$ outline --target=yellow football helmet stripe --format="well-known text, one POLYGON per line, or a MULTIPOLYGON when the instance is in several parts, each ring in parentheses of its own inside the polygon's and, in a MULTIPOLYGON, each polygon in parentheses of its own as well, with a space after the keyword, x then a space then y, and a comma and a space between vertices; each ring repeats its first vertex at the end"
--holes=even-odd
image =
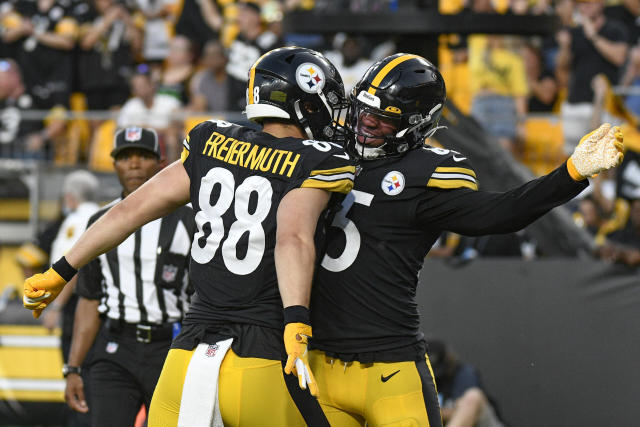
POLYGON ((382 81, 388 74, 391 70, 401 63, 414 58, 420 58, 416 55, 411 54, 407 54, 398 57, 391 61, 380 70, 373 80, 370 87, 367 92, 374 96, 377 90, 372 86, 379 86, 382 81))
POLYGON ((432 178, 428 181, 427 186, 428 187, 440 188, 445 189, 468 188, 472 190, 478 190, 477 184, 470 181, 462 180, 463 179, 455 180, 445 180, 432 178))
POLYGON ((254 88, 255 72, 256 67, 261 61, 269 52, 268 52, 264 54, 253 64, 253 65, 250 70, 250 73, 248 87, 248 100, 247 105, 250 105, 254 103, 254 97, 253 92, 254 88))

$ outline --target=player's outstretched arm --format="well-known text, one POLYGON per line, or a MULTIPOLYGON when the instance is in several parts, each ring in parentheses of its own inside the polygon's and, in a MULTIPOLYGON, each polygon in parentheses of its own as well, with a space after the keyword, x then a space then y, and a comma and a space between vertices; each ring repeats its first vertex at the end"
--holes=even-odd
POLYGON ((316 257, 314 237, 317 223, 330 198, 330 193, 324 190, 309 188, 299 188, 291 191, 285 196, 279 206, 277 216, 277 240, 274 254, 280 293, 283 301, 285 326, 284 337, 285 348, 288 356, 285 368, 285 374, 293 373, 298 376, 300 387, 304 389, 308 386, 312 395, 317 396, 317 385, 308 364, 307 348, 308 340, 312 335, 308 309, 313 273, 316 257))
POLYGON ((64 257, 53 264, 51 268, 42 274, 37 274, 27 279, 24 284, 23 304, 27 309, 34 310, 34 317, 38 317, 43 309, 56 298, 67 282, 76 274, 77 270, 99 255, 112 249, 121 243, 133 232, 151 220, 164 216, 178 207, 188 202, 190 191, 190 180, 180 161, 176 161, 156 175, 119 203, 114 206, 89 228, 85 232, 64 257))
POLYGON ((470 236, 515 232, 525 227, 553 208, 567 202, 576 196, 588 186, 586 178, 617 166, 622 162, 623 138, 619 128, 604 124, 598 129, 584 136, 568 161, 549 174, 506 192, 473 191, 467 188, 462 188, 446 191, 439 189, 426 192, 417 204, 416 219, 426 227, 443 229, 470 236))

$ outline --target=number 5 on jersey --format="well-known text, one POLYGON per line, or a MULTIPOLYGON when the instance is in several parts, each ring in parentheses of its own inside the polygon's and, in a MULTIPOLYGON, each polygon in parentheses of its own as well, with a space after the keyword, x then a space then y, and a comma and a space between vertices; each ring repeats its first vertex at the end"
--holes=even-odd
POLYGON ((270 183, 266 178, 259 176, 249 176, 236 189, 234 175, 228 170, 220 167, 212 168, 202 179, 198 197, 200 210, 196 214, 195 219, 197 230, 192 244, 191 253, 193 260, 201 264, 205 264, 211 261, 215 255, 226 233, 222 216, 226 213, 233 203, 236 220, 230 226, 227 237, 222 246, 222 257, 227 268, 233 273, 239 275, 251 274, 260 265, 265 249, 265 234, 262 223, 268 215, 271 208, 273 191, 270 183), (242 259, 237 258, 236 246, 244 233, 248 233, 248 244, 246 256, 242 259), (250 198, 255 191, 258 200, 254 212, 250 214, 249 207, 250 198), (215 203, 211 205, 211 197, 215 186, 219 186, 219 194, 215 203), (203 247, 200 242, 206 235, 205 227, 208 223, 210 231, 203 247))
POLYGON ((375 195, 357 190, 352 190, 345 198, 342 204, 342 208, 335 216, 331 225, 342 229, 345 234, 345 248, 342 254, 336 258, 333 258, 326 253, 323 259, 321 265, 326 269, 333 272, 339 272, 347 269, 355 260, 358 254, 360 248, 361 240, 359 232, 355 224, 346 217, 355 202, 369 207, 375 195))

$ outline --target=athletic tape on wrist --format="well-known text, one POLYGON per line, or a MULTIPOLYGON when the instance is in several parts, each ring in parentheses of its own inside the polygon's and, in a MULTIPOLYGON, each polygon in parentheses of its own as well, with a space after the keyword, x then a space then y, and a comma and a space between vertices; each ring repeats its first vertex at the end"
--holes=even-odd
POLYGON ((66 282, 69 282, 77 272, 77 270, 69 264, 65 257, 63 256, 56 262, 52 265, 52 269, 58 273, 66 282))
POLYGON ((291 306, 284 308, 284 321, 285 325, 289 323, 302 323, 310 325, 310 318, 309 309, 305 307, 300 305, 291 306))

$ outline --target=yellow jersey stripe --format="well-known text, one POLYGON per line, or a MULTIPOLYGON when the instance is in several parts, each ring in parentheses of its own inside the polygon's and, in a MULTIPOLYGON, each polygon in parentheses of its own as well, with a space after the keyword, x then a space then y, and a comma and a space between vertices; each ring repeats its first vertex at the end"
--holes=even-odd
POLYGON ((323 170, 315 170, 311 171, 310 176, 321 175, 331 175, 345 173, 350 173, 355 174, 355 166, 345 166, 345 167, 323 170))
POLYGON ((441 173, 460 173, 469 175, 475 178, 476 178, 476 174, 475 173, 472 169, 457 167, 437 167, 434 172, 441 173))
POLYGON ((300 188, 312 188, 323 189, 328 191, 341 193, 346 194, 350 192, 353 187, 354 183, 352 179, 346 179, 334 181, 325 181, 317 180, 310 178, 303 182, 300 188))
POLYGON ((433 178, 428 181, 427 186, 428 187, 440 188, 445 189, 468 188, 474 190, 478 190, 478 187, 476 183, 470 181, 459 179, 447 180, 449 179, 435 179, 433 178))
POLYGON ((254 104, 254 87, 255 71, 256 67, 261 61, 268 52, 264 54, 253 64, 253 65, 250 70, 249 76, 248 89, 248 100, 247 105, 254 104))
POLYGON ((385 66, 380 71, 375 77, 372 82, 371 85, 367 92, 375 96, 376 90, 373 86, 379 86, 382 81, 387 75, 391 70, 401 63, 414 58, 418 58, 418 56, 411 54, 407 54, 398 57, 391 61, 385 66))
POLYGON ((189 155, 189 150, 185 147, 184 146, 180 157, 181 158, 181 162, 184 163, 187 159, 189 155))

